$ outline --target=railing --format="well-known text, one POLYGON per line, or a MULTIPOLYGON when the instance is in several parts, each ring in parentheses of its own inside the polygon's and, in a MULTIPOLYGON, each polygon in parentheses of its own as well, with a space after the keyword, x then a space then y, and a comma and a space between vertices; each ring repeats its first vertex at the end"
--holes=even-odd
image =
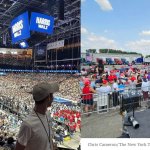
MULTIPOLYGON (((140 88, 133 88, 127 87, 123 89, 121 89, 118 91, 113 91, 105 93, 100 93, 97 88, 96 91, 98 92, 94 93, 82 94, 81 97, 81 107, 82 115, 87 114, 94 113, 92 112, 102 113, 106 113, 112 110, 120 109, 120 111, 124 111, 124 110, 128 111, 132 111, 132 110, 142 106, 143 103, 147 103, 144 107, 147 105, 147 107, 149 107, 148 104, 150 92, 150 87, 148 87, 148 91, 143 93, 142 89, 140 88), (91 99, 87 96, 91 95, 92 98, 91 99), (146 97, 148 98, 145 98, 146 97)), ((147 88, 146 86, 145 88, 147 88)))

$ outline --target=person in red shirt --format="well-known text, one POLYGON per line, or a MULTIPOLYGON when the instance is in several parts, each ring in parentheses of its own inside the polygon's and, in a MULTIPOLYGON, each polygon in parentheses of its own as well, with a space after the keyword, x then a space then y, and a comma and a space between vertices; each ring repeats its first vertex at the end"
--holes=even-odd
POLYGON ((108 77, 108 81, 112 84, 115 78, 117 81, 117 76, 115 75, 115 71, 111 71, 111 73, 108 77))
POLYGON ((76 114, 77 119, 78 118, 80 117, 80 113, 78 111, 76 114))
POLYGON ((73 116, 71 115, 69 119, 69 120, 71 124, 74 120, 73 116))
MULTIPOLYGON (((88 82, 85 82, 84 87, 82 90, 82 102, 85 106, 85 108, 84 108, 86 113, 88 113, 89 108, 94 109, 93 100, 93 93, 97 93, 96 92, 90 85, 90 82, 86 81, 88 82)), ((88 115, 89 117, 89 114, 88 115)))

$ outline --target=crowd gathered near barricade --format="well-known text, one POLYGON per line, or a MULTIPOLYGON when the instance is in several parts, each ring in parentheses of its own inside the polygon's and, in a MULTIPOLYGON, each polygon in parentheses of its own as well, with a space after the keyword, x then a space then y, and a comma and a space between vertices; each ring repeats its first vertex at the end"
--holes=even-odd
POLYGON ((67 74, 54 74, 34 73, 10 73, 5 76, 0 76, 0 132, 0 146, 6 146, 10 138, 13 142, 10 145, 12 146, 15 142, 22 120, 25 117, 33 110, 34 102, 31 94, 33 86, 40 82, 58 82, 60 86, 59 92, 57 92, 53 97, 60 97, 69 100, 70 104, 64 104, 57 102, 53 102, 51 109, 49 110, 54 123, 53 125, 55 129, 55 137, 59 142, 63 142, 63 138, 64 138, 71 133, 72 134, 78 131, 80 132, 81 123, 80 108, 77 104, 75 105, 72 103, 78 102, 80 95, 79 81, 78 76, 75 76, 67 74), (62 127, 58 129, 59 125, 62 127))
MULTIPOLYGON (((84 67, 81 72, 82 76, 82 77, 80 81, 80 85, 82 92, 81 98, 82 102, 81 102, 85 107, 85 112, 88 112, 90 107, 93 111, 94 103, 94 95, 96 95, 96 94, 103 99, 103 96, 107 94, 112 95, 113 102, 114 100, 114 96, 121 94, 128 94, 128 97, 130 92, 135 93, 139 92, 141 96, 143 101, 147 101, 149 100, 150 80, 150 70, 149 66, 143 65, 138 65, 122 66, 115 68, 115 66, 107 66, 99 65, 101 66, 97 66, 89 68, 91 69, 86 70, 84 67)), ((147 103, 145 107, 149 107, 147 103)), ((115 103, 114 106, 116 106, 116 105, 115 103)), ((119 105, 119 101, 118 104, 116 104, 119 105)))

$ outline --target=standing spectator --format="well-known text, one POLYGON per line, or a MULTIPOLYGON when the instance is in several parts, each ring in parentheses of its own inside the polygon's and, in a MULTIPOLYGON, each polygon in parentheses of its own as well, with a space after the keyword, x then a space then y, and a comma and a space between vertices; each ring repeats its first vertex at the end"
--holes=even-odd
POLYGON ((58 84, 54 83, 49 84, 47 83, 39 83, 33 87, 33 98, 35 102, 35 106, 34 109, 30 115, 26 120, 24 120, 21 126, 16 146, 16 150, 53 150, 52 135, 51 130, 50 132, 49 120, 46 113, 48 107, 52 105, 51 104, 53 101, 53 93, 58 91, 59 89, 58 84))
MULTIPOLYGON (((89 108, 94 109, 93 100, 93 93, 97 92, 90 86, 90 82, 86 81, 88 82, 85 82, 84 88, 82 90, 82 94, 83 94, 82 98, 82 102, 85 106, 85 112, 88 113, 89 109, 89 108)), ((88 115, 89 117, 89 114, 88 115)))
POLYGON ((137 78, 137 82, 136 86, 139 90, 141 88, 142 84, 142 80, 140 75, 138 75, 137 78))
POLYGON ((118 91, 118 86, 117 79, 114 79, 114 83, 112 85, 112 91, 118 91))
POLYGON ((95 66, 94 71, 95 74, 96 72, 97 76, 99 72, 98 67, 99 66, 95 66))
POLYGON ((104 67, 103 62, 102 60, 99 60, 98 71, 100 76, 104 71, 104 67))
MULTIPOLYGON (((108 85, 108 81, 107 80, 103 80, 103 85, 99 88, 96 89, 98 93, 102 98, 102 99, 106 100, 108 97, 111 91, 112 91, 110 86, 108 85)), ((104 108, 104 107, 103 106, 103 108, 104 108)))
POLYGON ((96 87, 95 83, 96 79, 96 76, 95 73, 92 77, 91 82, 91 86, 94 90, 96 87))
MULTIPOLYGON (((149 83, 146 78, 143 78, 141 89, 143 93, 143 97, 144 101, 147 101, 149 97, 148 95, 149 87, 150 86, 149 83)), ((148 101, 146 105, 148 106, 148 101)))
POLYGON ((111 88, 108 84, 108 81, 107 80, 103 80, 103 85, 99 88, 97 88, 98 93, 102 94, 103 93, 107 93, 107 94, 111 92, 111 88))
POLYGON ((130 80, 131 80, 130 84, 129 85, 131 90, 136 90, 136 79, 133 75, 130 80))

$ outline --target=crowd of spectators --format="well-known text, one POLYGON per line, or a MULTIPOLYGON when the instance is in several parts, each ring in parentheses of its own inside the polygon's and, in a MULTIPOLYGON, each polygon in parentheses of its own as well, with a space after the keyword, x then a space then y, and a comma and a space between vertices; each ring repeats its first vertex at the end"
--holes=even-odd
POLYGON ((1 80, 0 81, 0 91, 1 89, 0 96, 0 102, 7 105, 12 107, 16 110, 20 109, 20 111, 22 111, 30 109, 31 106, 32 108, 32 95, 29 93, 32 91, 32 87, 39 82, 45 81, 46 82, 50 82, 54 81, 60 83, 60 91, 54 96, 63 98, 74 101, 78 101, 80 95, 79 90, 79 85, 78 78, 67 75, 57 74, 59 75, 53 74, 37 74, 27 73, 29 74, 20 73, 16 74, 12 73, 5 76, 0 76, 1 80))
POLYGON ((31 63, 32 61, 31 56, 18 55, 8 54, 1 54, 0 52, 0 62, 1 68, 5 69, 9 68, 12 69, 10 68, 17 69, 26 69, 31 68, 31 63))
POLYGON ((80 111, 80 107, 78 106, 73 106, 75 105, 69 106, 68 106, 64 104, 54 103, 53 105, 53 109, 51 111, 51 117, 64 123, 68 126, 74 131, 77 131, 77 129, 80 129, 81 117, 80 111))
POLYGON ((73 106, 71 102, 76 102, 79 100, 80 94, 80 90, 79 86, 78 77, 69 75, 67 74, 54 74, 34 73, 10 73, 5 76, 0 76, 0 108, 1 112, 0 113, 0 131, 1 135, 0 140, 1 145, 0 146, 4 146, 8 144, 8 137, 13 138, 13 144, 15 142, 18 132, 18 130, 22 121, 23 117, 26 117, 32 109, 34 105, 34 102, 31 94, 33 86, 39 82, 44 82, 42 81, 49 82, 58 82, 60 85, 60 91, 53 96, 55 97, 59 97, 70 100, 70 105, 54 102, 51 108, 50 113, 51 111, 51 116, 54 120, 54 125, 59 124, 60 127, 63 123, 64 124, 69 128, 62 130, 62 132, 61 132, 56 129, 55 136, 59 141, 63 142, 62 137, 66 137, 66 131, 72 134, 77 131, 80 130, 80 119, 81 121, 80 113, 80 109, 77 105, 73 106), (69 113, 66 119, 65 117, 66 113, 69 113), (64 117, 64 120, 61 119, 64 117), (61 133, 64 132, 64 134, 61 133))
MULTIPOLYGON (((122 66, 117 68, 109 66, 105 66, 103 70, 101 72, 96 69, 95 70, 94 72, 90 73, 86 72, 86 70, 82 68, 82 77, 80 81, 80 88, 81 86, 83 96, 82 97, 82 103, 89 106, 93 105, 94 94, 98 94, 101 97, 106 94, 118 93, 117 97, 120 93, 125 94, 129 94, 129 92, 133 94, 139 93, 144 101, 148 101, 149 100, 150 80, 150 69, 148 66, 144 65, 140 65, 138 66, 122 66)), ((146 107, 149 107, 148 103, 147 105, 146 103, 146 107)), ((86 112, 88 109, 86 110, 86 106, 85 109, 86 112)), ((97 67, 99 66, 95 67, 96 68, 99 68, 97 67)), ((119 101, 118 104, 119 106, 119 101)))
POLYGON ((18 120, 16 116, 14 114, 6 112, 7 111, 0 110, 0 147, 6 148, 10 148, 10 150, 14 150, 15 146, 15 143, 18 131, 19 131, 19 128, 21 124, 21 120, 18 120))
MULTIPOLYGON (((80 132, 81 126, 81 120, 80 107, 76 105, 70 105, 57 103, 53 103, 52 107, 50 111, 51 112, 51 116, 53 119, 54 120, 53 125, 54 130, 56 131, 54 135, 55 139, 60 142, 61 140, 61 142, 65 141, 62 139, 68 136, 73 136, 74 133, 79 132, 80 132)), ((79 140, 78 138, 77 140, 79 140)))

